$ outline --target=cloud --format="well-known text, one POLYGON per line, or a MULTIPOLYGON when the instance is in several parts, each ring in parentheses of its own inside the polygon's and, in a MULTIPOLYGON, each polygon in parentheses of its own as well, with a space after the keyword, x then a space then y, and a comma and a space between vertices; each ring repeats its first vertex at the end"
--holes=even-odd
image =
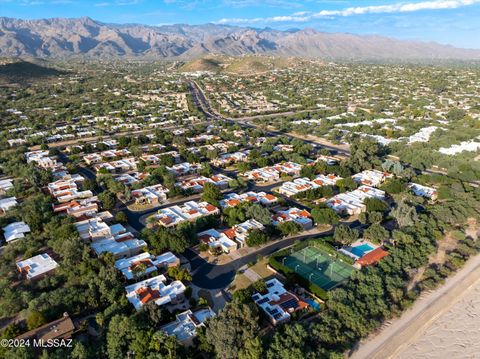
POLYGON ((258 18, 223 18, 216 22, 222 24, 231 23, 242 24, 268 23, 285 22, 306 22, 317 19, 332 17, 345 17, 357 15, 372 14, 406 13, 424 10, 435 10, 454 9, 475 4, 480 3, 480 0, 432 0, 413 3, 397 3, 386 5, 351 7, 340 10, 323 10, 311 13, 305 12, 297 12, 290 15, 258 18))

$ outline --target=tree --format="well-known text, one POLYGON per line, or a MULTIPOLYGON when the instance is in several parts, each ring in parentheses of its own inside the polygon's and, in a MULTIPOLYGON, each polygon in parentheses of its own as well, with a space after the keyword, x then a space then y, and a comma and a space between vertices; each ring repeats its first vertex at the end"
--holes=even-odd
POLYGON ((271 224, 272 220, 270 211, 266 208, 258 204, 253 204, 249 206, 248 206, 246 211, 245 213, 246 217, 254 219, 261 223, 261 224, 266 225, 271 224))
POLYGON ((238 358, 241 359, 259 359, 264 358, 264 352, 262 340, 258 337, 257 337, 253 339, 248 339, 244 344, 244 346, 239 353, 238 358))
POLYGON ((243 349, 245 344, 248 340, 252 340, 258 336, 260 328, 257 321, 258 315, 256 308, 245 304, 229 303, 220 312, 217 316, 210 319, 207 324, 205 333, 207 342, 211 344, 215 349, 218 358, 239 358, 239 352, 243 349))
POLYGON ((281 235, 287 236, 295 234, 300 232, 303 228, 301 225, 293 221, 287 221, 280 223, 277 227, 277 229, 283 234, 281 235))
POLYGON ((203 189, 203 193, 201 197, 202 200, 207 202, 215 206, 219 206, 219 201, 222 197, 221 190, 215 184, 208 182, 206 184, 205 182, 203 189))
POLYGON ((365 199, 364 203, 368 212, 386 212, 389 208, 388 204, 384 201, 380 199, 376 198, 369 198, 365 199))
POLYGON ((246 240, 246 244, 250 247, 257 246, 267 243, 269 239, 266 233, 261 230, 257 229, 253 229, 248 232, 248 236, 246 240))
POLYGON ((168 276, 177 280, 183 281, 184 280, 189 281, 193 280, 190 274, 186 268, 183 268, 179 266, 175 266, 173 267, 169 267, 167 271, 168 276))
POLYGON ((380 158, 384 153, 384 147, 373 139, 357 138, 352 139, 350 143, 350 148, 351 154, 347 162, 348 167, 349 167, 355 172, 359 172, 363 170, 370 169, 375 165, 380 165, 380 158))
POLYGON ((260 279, 253 283, 252 286, 255 291, 263 294, 267 292, 267 288, 266 284, 264 280, 260 279))
POLYGON ((383 221, 383 214, 380 212, 363 212, 359 214, 359 218, 360 223, 364 224, 373 223, 379 223, 383 221))
POLYGON ((345 225, 340 225, 335 228, 334 235, 335 242, 336 241, 341 243, 344 245, 349 245, 359 238, 359 234, 358 230, 354 229, 352 229, 349 227, 345 225))
POLYGON ((121 315, 114 315, 109 324, 106 338, 107 344, 107 352, 110 359, 122 358, 126 357, 126 354, 128 350, 128 338, 133 335, 132 331, 133 327, 131 322, 127 316, 121 315))
POLYGON ((339 180, 336 182, 336 186, 338 187, 340 192, 350 191, 355 189, 357 188, 357 184, 351 177, 347 177, 339 180))
POLYGON ((370 240, 375 243, 381 243, 386 240, 390 237, 389 233, 385 228, 378 224, 373 224, 363 232, 363 237, 370 240))
POLYGON ((31 330, 35 329, 41 326, 46 323, 47 323, 47 321, 45 317, 41 312, 33 310, 28 315, 26 320, 28 329, 31 330))
POLYGON ((383 214, 380 212, 369 212, 368 215, 368 219, 369 223, 377 223, 377 224, 383 221, 383 214))
POLYGON ((406 200, 401 200, 397 205, 391 212, 391 214, 396 220, 399 227, 401 228, 414 225, 417 219, 417 213, 415 207, 410 205, 406 200))
POLYGON ((368 212, 361 212, 358 217, 358 219, 361 224, 365 224, 369 223, 368 220, 368 212))
POLYGON ((407 184, 402 179, 396 178, 392 178, 394 179, 389 180, 383 184, 380 188, 384 191, 391 194, 397 194, 405 191, 407 187, 407 184))
POLYGON ((120 223, 124 224, 128 223, 128 218, 124 211, 120 211, 116 213, 115 217, 115 221, 120 223))
POLYGON ((104 191, 98 195, 98 198, 102 204, 102 207, 107 210, 109 210, 114 208, 116 203, 116 198, 114 194, 109 191, 104 191))
POLYGON ((232 298, 233 302, 237 303, 241 303, 245 304, 253 302, 252 301, 252 292, 251 290, 247 288, 242 288, 244 289, 239 289, 234 292, 232 296, 232 298))
POLYGON ((316 224, 334 224, 338 223, 339 216, 338 215, 334 210, 328 207, 318 207, 318 206, 313 208, 311 214, 316 224))
POLYGON ((293 358, 297 359, 304 358, 326 357, 314 351, 309 347, 308 343, 311 337, 311 333, 307 332, 306 328, 298 324, 291 324, 286 326, 281 330, 276 332, 273 336, 271 342, 268 347, 266 358, 270 359, 279 358, 293 358))

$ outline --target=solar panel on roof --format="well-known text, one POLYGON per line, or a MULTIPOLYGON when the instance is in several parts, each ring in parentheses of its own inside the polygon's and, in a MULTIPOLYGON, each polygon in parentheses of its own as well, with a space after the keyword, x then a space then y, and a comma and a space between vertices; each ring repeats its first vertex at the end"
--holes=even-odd
POLYGON ((271 282, 269 283, 267 283, 267 288, 269 288, 275 285, 275 283, 271 282))
POLYGON ((258 300, 259 297, 261 297, 257 294, 253 295, 252 297, 254 301, 258 300))
POLYGON ((269 298, 263 298, 256 303, 259 305, 264 304, 264 303, 269 301, 269 298))
POLYGON ((282 317, 282 314, 278 313, 279 314, 276 314, 273 316, 275 320, 276 320, 282 317))
POLYGON ((280 303, 280 306, 285 309, 288 308, 294 308, 294 309, 298 307, 298 301, 294 298, 292 299, 291 299, 282 303, 280 303))

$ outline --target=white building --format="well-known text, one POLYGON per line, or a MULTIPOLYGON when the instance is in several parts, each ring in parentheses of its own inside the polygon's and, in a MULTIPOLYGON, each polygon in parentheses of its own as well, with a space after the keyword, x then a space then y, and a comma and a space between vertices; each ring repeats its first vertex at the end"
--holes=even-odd
POLYGON ((431 187, 424 186, 416 183, 410 183, 408 186, 412 191, 415 195, 420 196, 434 200, 437 198, 438 194, 436 189, 431 187))
POLYGON ((210 229, 205 231, 204 231, 197 234, 199 241, 208 244, 211 249, 215 249, 219 248, 225 253, 229 253, 237 249, 237 243, 233 240, 228 237, 224 232, 219 231, 215 229, 210 229))
POLYGON ((159 224, 165 227, 171 227, 183 222, 188 221, 193 221, 205 216, 212 215, 216 215, 220 213, 218 208, 206 202, 201 202, 189 201, 181 206, 177 206, 177 205, 166 208, 163 208, 159 210, 156 216, 158 220, 159 224))
POLYGON ((176 176, 181 176, 198 172, 200 169, 201 171, 202 165, 200 164, 195 164, 197 163, 191 164, 187 162, 177 164, 170 167, 167 166, 166 169, 171 173, 176 176))
POLYGON ((272 218, 272 225, 277 226, 285 222, 292 221, 300 225, 303 230, 307 230, 313 228, 313 222, 311 216, 309 212, 305 210, 301 210, 295 207, 286 210, 282 210, 275 213, 272 218))
POLYGON ((196 334, 197 328, 204 326, 207 319, 211 318, 215 316, 215 314, 210 308, 206 308, 193 312, 189 310, 176 315, 176 319, 172 322, 161 327, 160 330, 167 335, 170 336, 174 335, 181 342, 185 345, 191 344, 191 340, 196 334))
POLYGON ((166 268, 179 265, 181 260, 172 253, 168 252, 158 256, 154 256, 147 252, 144 252, 132 257, 117 260, 115 263, 115 267, 122 272, 126 279, 130 280, 136 278, 155 272, 160 268, 166 268), (140 266, 144 268, 143 272, 139 270, 140 266))
POLYGON ((180 281, 174 281, 167 285, 165 284, 166 280, 165 275, 160 275, 125 287, 127 299, 137 310, 141 309, 143 305, 153 302, 159 306, 165 305, 170 303, 175 304, 184 301, 184 293, 186 289, 185 285, 180 281))
POLYGON ((7 192, 8 191, 14 188, 12 179, 2 179, 4 180, 0 180, 0 195, 5 195, 7 192))
POLYGON ((358 214, 366 210, 366 207, 364 203, 365 199, 370 198, 385 199, 385 192, 375 188, 367 186, 361 186, 355 190, 351 192, 347 192, 339 194, 333 197, 327 201, 327 205, 331 208, 338 213, 342 213, 350 215, 358 214))
POLYGON ((5 239, 7 243, 12 241, 15 240, 20 239, 25 237, 25 234, 30 233, 30 228, 25 222, 22 221, 18 222, 11 223, 3 228, 4 234, 5 239))
POLYGON ((134 198, 136 203, 141 204, 151 204, 155 205, 166 201, 169 190, 160 184, 150 186, 142 188, 143 189, 133 190, 131 193, 132 197, 134 198))
POLYGON ((10 198, 6 198, 0 199, 0 211, 4 213, 5 213, 8 211, 12 208, 18 205, 18 203, 16 199, 16 197, 8 197, 10 198))
POLYGON ((232 193, 226 194, 223 199, 219 203, 222 208, 234 207, 243 202, 258 203, 268 207, 273 205, 278 202, 278 198, 271 194, 264 192, 256 192, 250 191, 242 194, 232 193))
POLYGON ((265 229, 264 225, 254 219, 250 219, 234 226, 230 229, 225 231, 224 232, 227 237, 231 239, 235 239, 241 247, 246 246, 246 241, 248 237, 250 231, 256 229, 261 230, 265 229))
POLYGON ((44 253, 25 260, 17 262, 16 265, 19 272, 25 275, 27 279, 32 280, 41 278, 53 272, 58 266, 57 262, 52 259, 47 253, 44 253))
POLYGON ((220 188, 220 189, 224 189, 228 188, 229 183, 232 179, 222 174, 217 174, 209 178, 202 176, 195 177, 187 179, 183 181, 176 183, 176 186, 181 188, 183 190, 187 191, 189 190, 193 192, 197 193, 202 191, 205 183, 211 183, 220 188))
POLYGON ((376 170, 366 170, 352 176, 353 180, 358 183, 364 185, 373 187, 377 187, 384 182, 388 178, 392 178, 392 175, 388 173, 376 170))
POLYGON ((266 281, 267 293, 264 294, 260 293, 256 293, 251 297, 254 301, 263 311, 273 325, 288 321, 291 317, 291 313, 310 307, 306 302, 304 302, 294 294, 286 290, 281 282, 274 278, 266 281))

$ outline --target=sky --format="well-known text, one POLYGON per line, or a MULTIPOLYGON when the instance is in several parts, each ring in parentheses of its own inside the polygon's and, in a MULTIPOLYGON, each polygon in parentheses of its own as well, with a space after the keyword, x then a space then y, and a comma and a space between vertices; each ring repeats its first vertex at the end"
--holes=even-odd
POLYGON ((213 23, 261 28, 268 27, 283 30, 308 27, 327 32, 345 32, 359 34, 373 34, 405 39, 432 41, 468 48, 480 48, 480 0, 303 0, 173 0, 0 0, 0 16, 28 19, 88 16, 95 20, 110 23, 135 23, 151 25, 160 25, 181 23, 194 24, 213 23))

